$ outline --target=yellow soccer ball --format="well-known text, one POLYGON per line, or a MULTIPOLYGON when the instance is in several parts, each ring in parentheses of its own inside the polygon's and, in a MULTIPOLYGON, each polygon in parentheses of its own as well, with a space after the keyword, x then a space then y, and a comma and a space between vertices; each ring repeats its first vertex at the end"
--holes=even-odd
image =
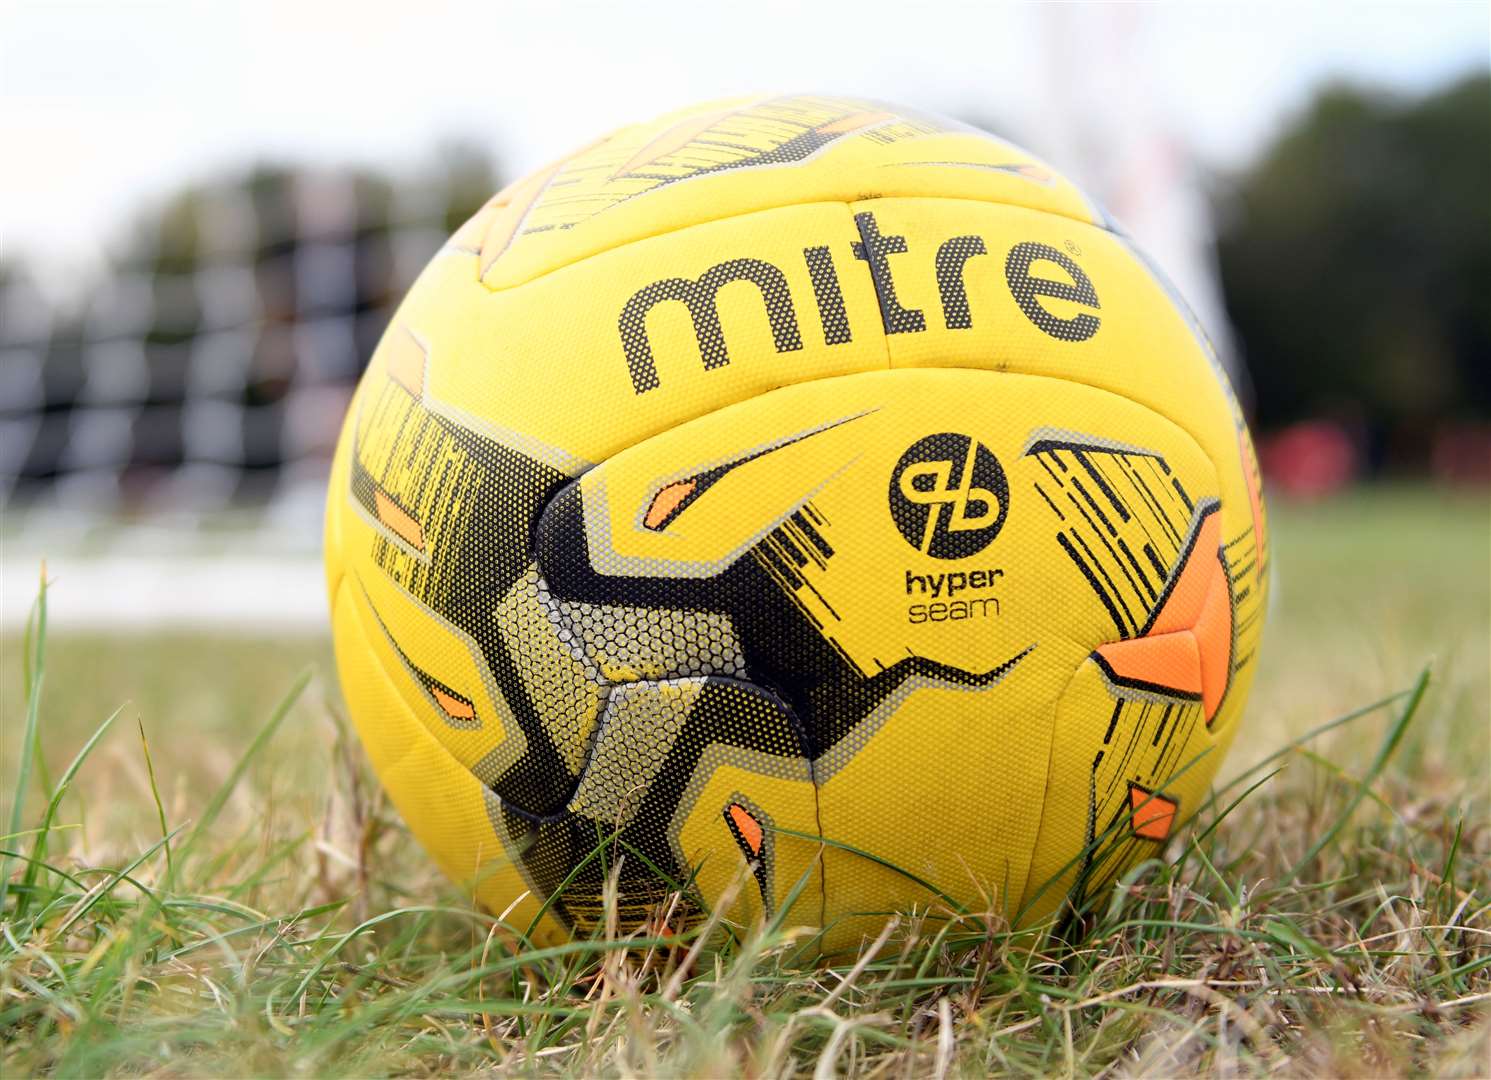
POLYGON ((642 920, 674 886, 687 885, 686 919, 716 908, 743 926, 764 915, 822 929, 825 949, 851 947, 888 912, 959 904, 1027 926, 1105 888, 1134 860, 1155 854, 1198 805, 1237 728, 1259 647, 1268 559, 1256 461, 1229 385, 1186 307, 1089 198, 1029 154, 979 131, 911 111, 839 97, 792 96, 709 104, 618 132, 500 192, 431 260, 381 341, 351 405, 331 477, 325 549, 338 667, 351 714, 393 802, 444 869, 520 927, 537 917, 540 941, 591 931, 602 916, 603 881, 619 857, 622 918, 642 920))

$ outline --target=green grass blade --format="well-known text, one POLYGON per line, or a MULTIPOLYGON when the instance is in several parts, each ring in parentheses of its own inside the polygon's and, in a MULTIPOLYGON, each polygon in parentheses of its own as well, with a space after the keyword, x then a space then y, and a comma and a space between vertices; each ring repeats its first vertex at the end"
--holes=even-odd
MULTIPOLYGON (((152 758, 142 719, 137 717, 137 722, 141 745, 146 765, 149 785, 157 815, 161 834, 164 839, 169 833, 165 813, 158 786, 152 758)), ((167 880, 166 885, 168 892, 175 879, 175 869, 170 845, 167 841, 165 848, 167 864, 167 880)))
MULTIPOLYGON (((45 651, 47 612, 47 580, 43 563, 37 595, 27 626, 24 649, 23 677, 26 694, 26 718, 19 754, 16 783, 7 831, 12 835, 21 832, 32 766, 38 752, 38 723, 41 697, 45 674, 45 651)), ((0 857, 0 913, 3 913, 10 882, 11 857, 0 857)))
POLYGON ((966 907, 932 883, 884 858, 849 844, 812 833, 803 832, 775 825, 771 831, 779 834, 820 843, 848 853, 885 868, 914 883, 942 901, 960 915, 968 913, 966 907))
POLYGON ((295 680, 290 688, 275 707, 269 719, 263 726, 215 793, 180 849, 184 858, 192 850, 204 832, 211 827, 247 771, 248 767, 269 742, 310 681, 312 674, 311 669, 305 669, 295 680))
POLYGON ((811 879, 815 868, 819 865, 817 860, 813 860, 795 882, 781 904, 773 914, 771 920, 766 924, 765 931, 766 935, 774 935, 780 932, 788 915, 795 906, 811 879))
MULTIPOLYGON (((122 712, 125 706, 120 706, 104 720, 85 743, 60 777, 45 812, 33 846, 32 858, 22 883, 29 888, 33 885, 46 854, 47 842, 53 820, 73 779, 103 736, 122 712)), ((24 897, 17 901, 17 918, 24 915, 28 899, 24 897)))
POLYGON ((1391 726, 1367 772, 1358 783, 1352 797, 1328 829, 1317 838, 1304 855, 1284 876, 1283 881, 1289 883, 1295 882, 1305 868, 1311 865, 1321 852, 1333 842, 1367 794, 1371 784, 1377 779, 1397 749, 1419 709, 1430 681, 1430 670, 1426 667, 1421 672, 1396 720, 1391 726))
MULTIPOLYGON (((1090 861, 1102 852, 1108 841, 1126 826, 1123 819, 1116 819, 1091 840, 1077 853, 1039 885, 1033 894, 1023 900, 1014 920, 1018 924, 1025 916, 1071 869, 1080 867, 1078 876, 1068 893, 1068 897, 1074 896, 1078 898, 1077 910, 1087 911, 1095 901, 1093 897, 1084 895, 1085 883, 1094 868, 1090 861)), ((1173 784, 1195 767, 1211 753, 1211 748, 1206 748, 1186 761, 1166 779, 1166 785, 1173 784)), ((1163 786, 1145 800, 1142 806, 1164 791, 1163 786)), ((1196 814, 1192 814, 1186 820, 1194 820, 1196 814)))
POLYGON ((131 876, 133 871, 169 842, 169 835, 153 844, 123 869, 113 871, 103 885, 95 888, 87 898, 63 923, 56 932, 59 937, 66 934, 74 926, 122 881, 127 881, 155 900, 154 893, 131 876))
POLYGON ((1412 693, 1412 688, 1396 692, 1323 723, 1292 740, 1234 777, 1226 784, 1214 790, 1210 797, 1196 810, 1197 815, 1208 809, 1223 795, 1282 758, 1292 755, 1300 748, 1335 729, 1367 716, 1406 698, 1412 693))
MULTIPOLYGON (((86 891, 86 885, 57 866, 43 862, 40 867, 82 890, 86 891)), ((7 856, 12 859, 17 859, 27 863, 38 861, 34 857, 14 848, 0 848, 0 855, 7 856)))

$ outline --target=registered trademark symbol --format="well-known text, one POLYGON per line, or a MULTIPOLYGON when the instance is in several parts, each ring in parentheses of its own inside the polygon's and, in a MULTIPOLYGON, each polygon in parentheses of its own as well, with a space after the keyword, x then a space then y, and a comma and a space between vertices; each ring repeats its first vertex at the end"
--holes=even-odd
POLYGON ((1074 242, 1069 239, 1063 242, 1066 249, 1071 255, 1079 255, 1082 253, 1080 247, 1074 242))

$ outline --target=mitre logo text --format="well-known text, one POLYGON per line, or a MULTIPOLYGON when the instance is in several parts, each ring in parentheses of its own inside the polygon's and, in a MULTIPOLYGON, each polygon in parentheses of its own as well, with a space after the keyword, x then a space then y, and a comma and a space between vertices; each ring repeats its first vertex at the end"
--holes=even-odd
MULTIPOLYGON (((731 363, 718 308, 718 294, 725 285, 742 280, 755 286, 763 302, 776 353, 796 352, 804 346, 796 302, 782 268, 758 258, 732 258, 714 265, 696 278, 672 277, 653 282, 630 296, 618 318, 622 348, 636 395, 658 388, 660 381, 647 328, 648 314, 661 304, 682 303, 691 318, 703 367, 709 371, 731 363)), ((854 215, 860 239, 852 244, 852 257, 865 263, 873 281, 885 334, 917 333, 928 329, 928 312, 903 306, 897 297, 896 272, 932 272, 937 284, 943 325, 950 331, 969 329, 974 325, 963 273, 969 260, 990 254, 984 239, 976 235, 952 236, 937 247, 929 266, 918 268, 905 236, 882 234, 872 212, 854 215)), ((1100 327, 1100 301, 1091 279, 1070 256, 1046 244, 1028 241, 1015 244, 1004 256, 1004 279, 1015 304, 1036 327, 1057 340, 1073 343, 1090 340, 1100 327), (1042 303, 1043 298, 1072 302, 1084 309, 1071 317, 1060 317, 1042 303), (1041 275, 1037 263, 1052 263, 1070 278, 1066 282, 1041 275)), ((838 272, 828 245, 804 247, 803 252, 823 339, 828 347, 851 342, 852 333, 838 272)))

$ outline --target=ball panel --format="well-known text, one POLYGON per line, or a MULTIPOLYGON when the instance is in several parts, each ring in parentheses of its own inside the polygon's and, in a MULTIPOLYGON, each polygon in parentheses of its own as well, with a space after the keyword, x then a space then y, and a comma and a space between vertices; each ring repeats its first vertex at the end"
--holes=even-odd
MULTIPOLYGON (((413 291, 400 320, 432 344, 426 400, 460 403, 463 414, 498 433, 518 431, 580 469, 686 420, 784 384, 887 367, 973 367, 1057 376, 1130 396, 1191 431, 1229 479, 1228 528, 1247 502, 1235 405, 1183 315, 1122 241, 1102 229, 1021 208, 965 200, 885 199, 848 206, 791 207, 717 221, 614 249, 487 299, 471 293, 458 259, 449 258, 413 291), (658 299, 642 316, 650 361, 639 366, 656 384, 638 394, 620 323, 630 301, 658 281, 701 281, 713 270, 744 261, 779 269, 792 314, 787 350, 777 349, 764 291, 752 279, 720 275, 710 283, 726 360, 702 352, 695 318, 683 300, 658 299), (1053 315, 1069 322, 1088 314, 1101 328, 1084 341, 1059 341, 1030 319, 1010 285, 1009 255, 1031 243, 1070 260, 1089 281, 1100 304, 1095 308, 1059 298, 1039 298, 1053 315), (924 330, 887 334, 874 281, 852 247, 862 242, 854 214, 875 216, 877 236, 907 241, 908 252, 887 256, 901 309, 921 315, 924 330), (819 245, 830 249, 851 340, 828 343, 805 250, 819 245), (959 264, 969 326, 947 327, 947 316, 961 309, 950 291, 946 311, 936 266, 941 246, 964 235, 981 237, 987 252, 959 264), (576 393, 604 404, 599 408, 574 408, 576 393), (566 313, 558 318, 533 318, 531 312, 566 313)), ((1035 259, 1020 274, 1059 284, 1070 282, 1060 264, 1035 259)))
POLYGON ((781 767, 786 763, 720 742, 706 747, 680 799, 669 828, 678 861, 694 869, 696 885, 709 904, 742 928, 781 914, 787 926, 821 926, 825 891, 822 851, 819 841, 817 790, 811 779, 808 759, 800 758, 795 776, 781 767), (759 825, 759 834, 751 829, 749 821, 759 825))
MULTIPOLYGON (((347 428, 347 454, 339 458, 337 476, 345 476, 345 522, 339 528, 345 558, 334 573, 347 573, 365 591, 371 581, 395 585, 413 604, 400 619, 380 608, 379 621, 395 651, 404 659, 461 641, 444 663, 412 664, 439 706, 450 696, 478 714, 461 718, 479 729, 465 743, 483 740, 475 694, 495 691, 502 704, 487 719, 506 723, 514 736, 481 760, 481 772, 510 813, 540 818, 563 808, 599 708, 600 682, 554 628, 529 617, 546 613, 530 550, 531 527, 545 501, 566 482, 563 458, 530 439, 510 437, 506 431, 456 412, 428 393, 437 354, 401 325, 389 334, 355 397, 347 428), (405 339, 416 341, 427 358, 422 383, 406 361, 405 339), (460 664, 477 656, 487 685, 477 685, 460 664)), ((434 727, 446 742, 455 742, 446 709, 434 727)))
MULTIPOLYGON (((352 719, 378 777, 411 831, 449 877, 471 887, 477 899, 493 913, 508 912, 509 925, 523 931, 540 911, 541 895, 511 852, 517 845, 512 837, 497 833, 502 824, 495 794, 434 739, 393 683, 395 677, 377 657, 376 631, 357 610, 353 583, 344 577, 335 591, 332 610, 333 639, 339 675, 352 719)), ((568 930, 554 917, 546 915, 535 931, 536 941, 549 944, 567 936, 568 930)))
MULTIPOLYGON (((622 892, 629 904, 646 895, 658 880, 680 885, 707 865, 725 872, 723 879, 713 872, 689 891, 698 903, 684 903, 678 913, 681 923, 697 922, 712 908, 740 903, 770 912, 801 876, 805 842, 780 834, 778 827, 816 833, 811 770, 797 721, 777 698, 749 683, 715 676, 628 683, 613 688, 589 762, 568 807, 575 824, 593 838, 616 835, 612 858, 623 852, 630 856, 620 869, 622 892), (700 802, 700 795, 723 769, 734 784, 721 802, 700 802), (697 816, 706 827, 693 829, 685 843, 684 828, 697 816), (789 868, 778 867, 777 858, 788 858, 789 868), (743 859, 755 865, 742 875, 743 859)), ((586 918, 586 912, 575 896, 599 895, 605 881, 601 872, 582 874, 560 902, 565 913, 586 918)), ((810 923, 820 916, 816 895, 793 918, 810 923)))
MULTIPOLYGON (((922 369, 872 372, 784 387, 687 423, 623 451, 572 483, 550 503, 536 531, 537 561, 557 598, 686 608, 717 607, 726 600, 717 581, 751 573, 764 585, 759 595, 743 591, 730 621, 751 670, 752 652, 792 619, 809 626, 865 675, 878 672, 909 652, 972 671, 986 671, 1054 629, 1085 652, 1140 626, 1182 541, 1196 500, 1215 497, 1219 484, 1213 464, 1182 429, 1126 398, 1075 383, 1010 373, 922 369), (954 524, 956 470, 962 470, 970 439, 998 468, 989 505, 965 499, 964 528, 935 530, 983 543, 973 563, 918 549, 927 523, 954 524), (951 622, 907 624, 910 599, 941 600, 926 582, 952 571, 966 577, 981 569, 979 590, 1000 598, 1000 611, 976 628, 951 622), (944 431, 963 440, 941 488, 909 503, 894 487, 908 449, 944 431), (658 494, 694 477, 699 493, 660 527, 646 517, 658 494), (1067 531, 1111 599, 1088 589, 1057 536, 1067 531), (899 502, 922 514, 910 538, 896 517, 899 502), (778 571, 781 560, 800 566, 790 578, 778 571), (785 607, 766 606, 773 591, 786 598, 785 607)), ((802 646, 792 644, 778 680, 789 683, 802 646)))
POLYGON ((606 675, 575 639, 571 623, 558 608, 536 566, 530 565, 503 597, 491 614, 497 625, 500 645, 521 677, 521 694, 534 704, 536 717, 571 780, 580 775, 605 703, 606 675))
POLYGON ((773 912, 804 882, 790 921, 827 924, 826 946, 850 948, 867 925, 860 913, 927 903, 927 890, 848 847, 897 863, 968 905, 1028 920, 1104 885, 1123 863, 1157 849, 1193 808, 1236 728, 1261 628, 1267 558, 1255 460, 1235 402, 1184 306, 1064 180, 994 139, 844 99, 801 98, 719 106, 627 130, 500 194, 435 259, 402 305, 361 386, 338 451, 327 522, 328 569, 343 683, 375 765, 418 834, 457 878, 495 859, 481 898, 498 910, 526 889, 545 897, 574 874, 554 913, 582 931, 599 919, 607 863, 596 846, 618 827, 633 858, 623 870, 623 912, 636 918, 697 868, 685 922, 724 902, 741 919, 773 912), (823 834, 829 850, 791 834, 823 834))
MULTIPOLYGON (((345 581, 353 593, 349 603, 369 629, 373 650, 410 711, 459 764, 489 784, 496 782, 524 757, 528 741, 509 704, 493 680, 487 658, 471 636, 397 586, 384 574, 354 570, 345 581)), ((377 538, 371 527, 359 519, 347 524, 349 538, 374 546, 377 538)))
POLYGON ((938 891, 974 913, 990 912, 1013 922, 1041 819, 1051 738, 1051 703, 1070 674, 1039 647, 1013 657, 980 685, 920 674, 907 678, 829 756, 842 762, 840 768, 818 767, 821 827, 824 837, 835 844, 824 852, 827 893, 825 949, 852 950, 879 931, 889 913, 912 909, 948 914, 938 891))
POLYGON ((1134 400, 1185 429, 1215 463, 1223 490, 1224 529, 1230 538, 1256 522, 1256 535, 1263 535, 1262 505, 1248 432, 1228 383, 1186 309, 1121 235, 1052 215, 1018 208, 935 199, 882 199, 873 203, 880 234, 904 237, 912 250, 932 248, 961 233, 980 238, 989 254, 961 261, 960 274, 969 309, 968 326, 947 327, 943 285, 924 274, 897 276, 898 296, 905 307, 925 312, 926 331, 886 335, 890 367, 976 367, 1049 376, 1098 387, 1134 400), (1091 289, 1085 301, 1045 293, 1086 286, 1091 289))
MULTIPOLYGON (((537 531, 538 565, 561 603, 613 604, 613 632, 626 637, 651 631, 626 613, 654 610, 712 612, 741 642, 743 669, 805 721, 824 837, 891 861, 965 903, 1015 918, 1029 886, 1028 868, 1045 815, 1048 761, 1067 771, 1084 754, 1081 805, 1059 798, 1057 811, 1080 833, 1088 820, 1086 767, 1113 715, 1116 698, 1072 721, 1058 749, 1051 724, 1066 687, 1099 645, 1138 636, 1162 606, 1166 580, 1178 574, 1196 507, 1215 507, 1219 482, 1211 461, 1181 428, 1124 398, 1077 383, 1004 373, 923 369, 867 373, 785 387, 680 426, 622 452, 570 484, 548 507, 537 531), (963 561, 922 551, 896 520, 886 488, 907 465, 906 450, 947 426, 964 431, 1002 468, 1002 513, 988 513, 977 578, 963 561), (682 484, 693 486, 662 518, 649 513, 659 494, 682 484)), ((934 899, 909 878, 841 847, 824 853, 826 948, 851 947, 868 924, 856 915, 934 899)), ((968 442, 962 459, 948 462, 942 494, 952 503, 968 442)), ((1137 768, 1120 779, 1159 785, 1165 774, 1137 768)), ((1186 706, 1189 683, 1175 678, 1169 698, 1186 706)), ((754 794, 741 780, 727 797, 754 794)))
POLYGON ((1102 893, 1140 859, 1161 857, 1165 843, 1201 806, 1232 734, 1208 727, 1201 702, 1115 687, 1091 658, 1081 665, 1057 707, 1045 811, 1020 907, 1025 922, 1038 922, 1066 904, 1075 906, 1102 893))
POLYGON ((535 445, 523 449, 535 458, 564 456, 575 472, 678 423, 783 384, 886 367, 873 283, 855 267, 845 241, 833 255, 845 315, 857 332, 829 345, 819 324, 812 272, 803 253, 806 238, 822 245, 855 233, 843 203, 818 203, 729 218, 629 244, 555 270, 516 289, 490 293, 473 280, 477 257, 454 252, 436 258, 412 288, 395 319, 430 344, 426 398, 447 415, 461 414, 511 442, 506 433, 520 433, 535 445), (652 288, 664 283, 703 281, 691 295, 701 321, 697 324, 687 299, 669 299, 652 288), (791 306, 768 307, 767 296, 781 294, 783 284, 791 306), (656 386, 639 393, 633 372, 645 384, 655 377, 656 386), (700 325, 709 344, 707 356, 700 343, 700 325))
POLYGON ((798 95, 708 104, 619 131, 563 161, 540 170, 494 199, 482 243, 480 271, 489 288, 506 289, 618 246, 720 218, 797 204, 855 201, 869 195, 937 195, 1022 205, 1087 221, 1102 221, 1101 215, 1071 183, 1024 150, 954 121, 861 99, 798 95))

